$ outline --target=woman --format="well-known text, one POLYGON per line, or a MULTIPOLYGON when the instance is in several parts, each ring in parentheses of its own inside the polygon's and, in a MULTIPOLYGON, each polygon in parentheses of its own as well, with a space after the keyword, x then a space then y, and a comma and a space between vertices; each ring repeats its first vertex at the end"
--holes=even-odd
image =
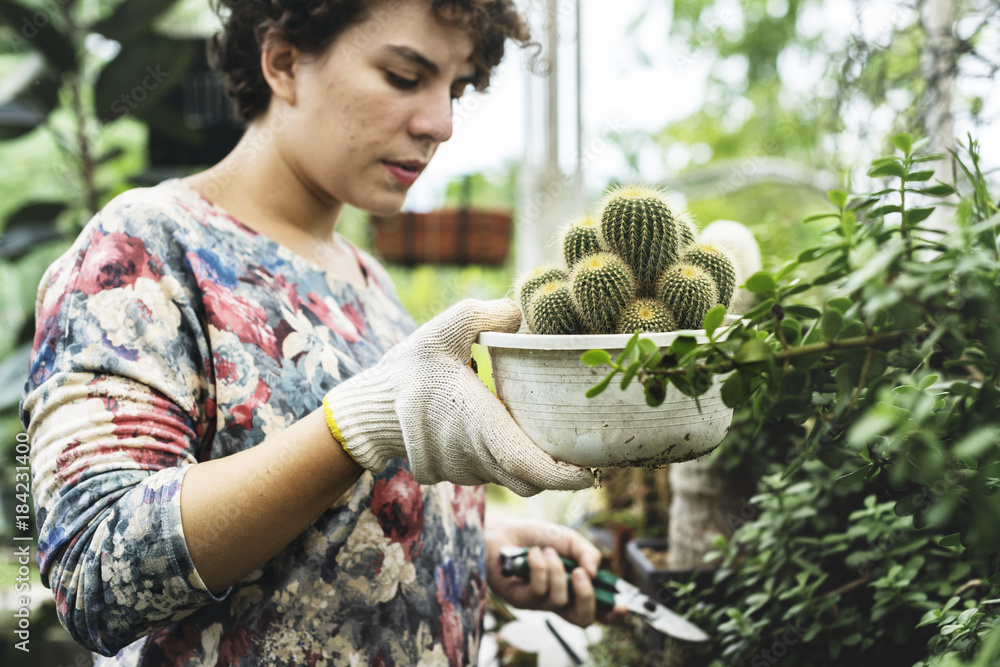
POLYGON ((556 462, 537 450, 467 367, 471 343, 482 330, 515 331, 521 314, 510 301, 460 303, 416 331, 380 266, 334 233, 336 219, 344 202, 382 215, 398 211, 410 186, 451 131, 451 106, 469 84, 483 89, 508 37, 524 42, 528 33, 508 0, 339 1, 225 0, 225 28, 214 44, 214 58, 248 131, 230 156, 201 174, 126 193, 103 209, 41 281, 34 352, 21 415, 32 441, 41 575, 55 594, 59 616, 78 642, 122 665, 465 664, 475 662, 487 584, 514 605, 553 610, 583 626, 596 618, 592 586, 599 552, 575 533, 549 524, 484 522, 483 482, 498 482, 526 496, 544 489, 580 489, 593 484, 591 472, 556 462), (505 544, 532 546, 530 582, 500 577, 498 549, 505 544), (569 591, 559 554, 579 560, 569 591))

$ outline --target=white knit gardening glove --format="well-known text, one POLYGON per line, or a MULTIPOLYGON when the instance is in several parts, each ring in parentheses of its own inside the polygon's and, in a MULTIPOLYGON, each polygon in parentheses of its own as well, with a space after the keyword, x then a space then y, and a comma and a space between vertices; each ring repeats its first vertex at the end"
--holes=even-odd
POLYGON ((472 345, 481 331, 516 332, 522 320, 517 304, 505 299, 487 302, 464 300, 430 321, 387 352, 380 363, 338 385, 326 396, 327 417, 335 420, 332 430, 350 455, 364 468, 379 473, 392 458, 407 457, 415 480, 423 485, 446 481, 461 485, 477 485, 489 482, 498 483, 525 497, 546 489, 576 490, 593 486, 594 476, 588 469, 558 462, 537 447, 518 427, 504 407, 468 366, 472 345))

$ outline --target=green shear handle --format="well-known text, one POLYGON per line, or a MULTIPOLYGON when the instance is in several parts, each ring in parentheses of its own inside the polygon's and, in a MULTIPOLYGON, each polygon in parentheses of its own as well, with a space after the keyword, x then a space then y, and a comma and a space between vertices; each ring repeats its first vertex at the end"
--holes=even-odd
MULTIPOLYGON (((501 567, 501 573, 505 576, 516 576, 525 581, 530 580, 530 570, 527 557, 529 549, 527 547, 505 546, 500 549, 501 567)), ((598 570, 596 577, 592 578, 596 602, 599 607, 610 609, 615 607, 618 577, 606 570, 598 570)), ((565 567, 569 594, 572 600, 573 590, 570 580, 572 571, 580 565, 575 560, 561 555, 560 559, 565 567)))

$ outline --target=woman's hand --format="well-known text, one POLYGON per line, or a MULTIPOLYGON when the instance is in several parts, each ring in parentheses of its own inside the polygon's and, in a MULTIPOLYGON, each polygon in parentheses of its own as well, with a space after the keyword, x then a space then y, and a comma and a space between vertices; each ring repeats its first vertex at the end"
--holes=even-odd
POLYGON ((521 311, 513 301, 502 299, 486 302, 468 299, 456 304, 427 323, 386 353, 377 365, 342 382, 328 393, 326 401, 339 432, 338 438, 354 460, 364 468, 379 473, 392 458, 407 457, 414 478, 420 485, 447 481, 461 485, 500 484, 525 497, 546 489, 575 490, 593 487, 594 477, 590 470, 554 460, 531 441, 513 420, 501 401, 497 399, 469 367, 472 345, 482 331, 515 332, 521 324, 521 311))
POLYGON ((601 559, 600 551, 577 532, 553 523, 534 520, 512 520, 489 517, 486 522, 487 562, 487 582, 498 596, 515 607, 551 611, 579 626, 586 627, 596 620, 609 624, 622 624, 628 610, 620 604, 612 610, 597 610, 591 578, 596 575, 601 559), (500 549, 504 546, 530 546, 528 557, 530 577, 527 582, 515 576, 504 576, 501 572, 500 549), (572 583, 568 582, 560 555, 573 559, 580 565, 571 573, 572 583), (573 594, 570 600, 570 584, 573 594))

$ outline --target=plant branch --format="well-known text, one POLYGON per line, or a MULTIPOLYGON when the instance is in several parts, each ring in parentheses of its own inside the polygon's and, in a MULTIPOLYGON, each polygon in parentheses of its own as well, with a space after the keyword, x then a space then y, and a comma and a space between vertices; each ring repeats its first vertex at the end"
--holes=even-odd
POLYGON ((838 596, 851 590, 867 583, 871 580, 871 574, 865 574, 865 575, 833 590, 826 593, 821 596, 822 599, 838 596))
MULTIPOLYGON (((791 348, 773 353, 776 360, 786 360, 798 357, 846 349, 865 348, 875 349, 899 342, 907 336, 907 332, 900 331, 862 336, 810 344, 791 348)), ((693 367, 695 372, 708 372, 719 374, 740 368, 755 365, 760 362, 742 363, 732 358, 720 362, 709 364, 697 364, 693 367)), ((688 368, 672 367, 651 369, 646 372, 650 375, 669 376, 687 375, 688 368)))

